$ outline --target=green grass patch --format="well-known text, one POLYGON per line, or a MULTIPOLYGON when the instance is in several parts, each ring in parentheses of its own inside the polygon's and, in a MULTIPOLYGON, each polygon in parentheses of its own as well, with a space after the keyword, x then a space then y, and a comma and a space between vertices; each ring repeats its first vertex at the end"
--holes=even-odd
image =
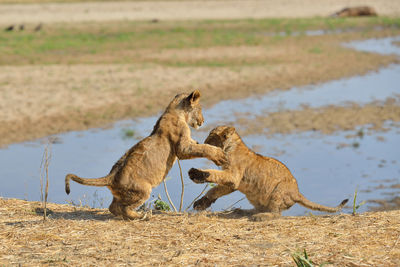
POLYGON ((310 49, 309 48, 309 53, 317 54, 321 54, 323 52, 322 48, 318 47, 314 47, 310 49))
MULTIPOLYGON (((0 65, 37 64, 53 64, 106 63, 131 63, 141 61, 140 54, 142 50, 155 52, 167 49, 201 48, 214 47, 239 46, 266 46, 278 43, 290 37, 291 33, 296 33, 297 39, 309 30, 332 30, 352 27, 361 28, 365 31, 372 30, 375 26, 388 27, 400 27, 400 18, 318 18, 296 19, 258 19, 232 20, 176 21, 162 21, 158 23, 125 21, 127 22, 67 24, 44 25, 40 32, 34 32, 28 28, 24 31, 0 32, 0 65)), ((321 53, 317 48, 309 51, 313 53, 321 53)), ((212 65, 218 65, 219 63, 208 62, 212 65)))
POLYGON ((135 134, 135 131, 131 129, 123 128, 125 129, 122 129, 123 134, 123 138, 127 138, 126 139, 130 138, 134 138, 135 134))

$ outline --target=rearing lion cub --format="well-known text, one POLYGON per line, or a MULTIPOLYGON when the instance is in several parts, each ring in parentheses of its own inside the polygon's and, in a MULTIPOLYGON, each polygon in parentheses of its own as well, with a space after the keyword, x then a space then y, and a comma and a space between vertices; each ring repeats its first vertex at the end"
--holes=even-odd
POLYGON ((221 148, 206 144, 199 144, 191 138, 190 126, 196 129, 203 124, 204 120, 202 113, 201 106, 199 102, 200 96, 200 92, 196 90, 190 94, 180 94, 175 97, 168 106, 163 114, 158 120, 151 134, 134 146, 128 151, 116 162, 107 176, 95 179, 91 179, 81 178, 73 174, 68 174, 65 179, 65 190, 68 195, 70 191, 70 179, 85 185, 98 186, 107 186, 111 191, 114 197, 112 202, 109 208, 110 212, 117 216, 121 216, 125 219, 136 219, 141 217, 138 213, 133 210, 143 204, 149 197, 153 187, 159 185, 168 173, 177 158, 182 159, 189 159, 197 157, 205 157, 213 161, 215 164, 220 165, 226 162, 226 158, 221 148))
POLYGON ((329 207, 317 204, 308 200, 299 192, 297 182, 287 167, 282 163, 275 159, 263 156, 255 153, 246 146, 236 132, 234 127, 224 126, 219 126, 212 130, 204 143, 219 147, 223 149, 228 159, 228 163, 222 165, 222 171, 218 170, 201 170, 193 168, 189 170, 189 175, 192 180, 197 183, 211 182, 219 185, 209 190, 206 195, 194 203, 194 208, 198 210, 203 210, 212 205, 218 198, 238 190, 246 195, 247 199, 256 208, 252 212, 254 220, 263 220, 280 216, 281 211, 288 209, 296 203, 298 203, 310 209, 328 212, 334 212, 338 211, 347 203, 348 199, 342 201, 342 203, 336 207, 329 207))

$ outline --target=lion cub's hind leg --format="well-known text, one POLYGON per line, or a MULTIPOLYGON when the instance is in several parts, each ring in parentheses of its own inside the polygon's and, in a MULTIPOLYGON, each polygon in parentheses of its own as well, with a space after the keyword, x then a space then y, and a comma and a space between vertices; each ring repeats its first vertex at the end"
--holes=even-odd
POLYGON ((117 199, 114 197, 112 202, 109 207, 109 211, 114 215, 118 217, 118 216, 122 216, 122 211, 121 206, 117 199))
POLYGON ((140 219, 143 216, 132 209, 136 208, 137 207, 122 204, 122 203, 114 198, 110 206, 109 207, 109 211, 113 214, 118 217, 122 217, 123 219, 128 220, 140 219))
POLYGON ((143 215, 133 210, 139 206, 137 205, 125 205, 115 200, 115 197, 114 199, 110 206, 109 207, 110 212, 116 216, 121 217, 126 220, 132 220, 144 218, 145 214, 143 215))
POLYGON ((132 190, 114 191, 118 196, 116 199, 115 195, 109 208, 110 212, 117 216, 122 216, 126 220, 131 220, 140 219, 147 215, 146 214, 142 215, 134 210, 141 205, 150 197, 151 191, 151 185, 148 189, 144 187, 140 189, 132 190))
POLYGON ((229 187, 224 186, 220 185, 216 185, 216 186, 212 188, 207 192, 205 196, 198 200, 193 204, 193 208, 196 210, 204 210, 211 206, 212 202, 213 203, 219 198, 223 196, 231 193, 235 191, 235 190, 229 187))
POLYGON ((143 215, 133 210, 138 207, 136 205, 134 206, 123 206, 122 209, 122 213, 123 211, 122 217, 126 220, 134 220, 143 218, 145 215, 144 213, 143 215))
POLYGON ((255 214, 250 218, 254 221, 264 221, 273 219, 281 217, 281 212, 288 209, 295 204, 295 202, 292 197, 292 191, 286 192, 283 184, 279 184, 272 193, 271 197, 266 199, 261 198, 257 204, 255 204, 256 210, 259 212, 255 214))

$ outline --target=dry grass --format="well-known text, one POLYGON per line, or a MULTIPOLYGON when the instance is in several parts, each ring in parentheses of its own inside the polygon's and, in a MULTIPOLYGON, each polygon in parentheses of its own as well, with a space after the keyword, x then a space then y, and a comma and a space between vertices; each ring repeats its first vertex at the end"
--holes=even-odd
POLYGON ((80 266, 95 265, 136 265, 189 266, 193 265, 206 266, 217 265, 224 266, 241 265, 294 266, 291 253, 306 249, 311 259, 318 264, 329 262, 336 266, 398 266, 400 259, 400 246, 399 242, 400 232, 400 211, 366 213, 353 216, 346 214, 330 216, 287 217, 265 222, 251 222, 246 218, 232 218, 208 214, 183 214, 167 213, 154 215, 149 221, 124 221, 112 218, 107 210, 79 208, 49 203, 49 207, 53 212, 45 223, 40 216, 35 214, 34 210, 41 203, 12 199, 0 199, 0 264, 9 265, 21 264, 25 266, 50 265, 80 266))

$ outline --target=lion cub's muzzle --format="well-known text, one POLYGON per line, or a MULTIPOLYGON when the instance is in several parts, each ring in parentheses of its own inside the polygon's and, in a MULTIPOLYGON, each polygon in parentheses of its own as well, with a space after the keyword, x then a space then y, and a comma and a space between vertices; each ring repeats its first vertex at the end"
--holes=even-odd
POLYGON ((204 117, 203 116, 199 116, 201 117, 197 119, 197 124, 199 127, 203 125, 204 121, 204 117))
POLYGON ((202 117, 198 119, 192 124, 193 129, 194 128, 197 129, 202 126, 202 125, 204 122, 204 118, 202 117))

